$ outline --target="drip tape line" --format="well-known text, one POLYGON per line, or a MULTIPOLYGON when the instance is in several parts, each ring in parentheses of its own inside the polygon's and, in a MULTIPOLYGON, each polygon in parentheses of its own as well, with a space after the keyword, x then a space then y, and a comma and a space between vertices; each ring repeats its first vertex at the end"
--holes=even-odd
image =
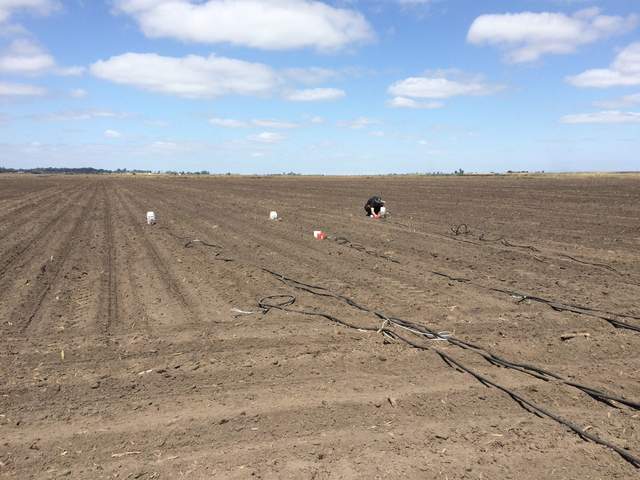
POLYGON ((621 397, 610 395, 593 388, 584 386, 564 379, 559 375, 530 365, 511 362, 489 352, 482 347, 457 338, 450 334, 445 336, 423 325, 395 317, 388 317, 382 313, 360 305, 348 297, 331 292, 323 287, 303 283, 267 269, 262 268, 265 272, 270 273, 288 286, 319 296, 335 298, 341 300, 363 312, 371 313, 382 319, 390 320, 396 325, 410 328, 437 338, 444 339, 461 348, 474 351, 482 356, 491 363, 505 367, 512 367, 524 373, 535 374, 542 376, 547 376, 546 381, 553 379, 577 388, 589 390, 590 394, 596 393, 604 399, 616 401, 636 409, 640 410, 640 403, 628 400, 621 397), (313 290, 320 290, 319 293, 313 290))
POLYGON ((369 255, 379 258, 384 259, 397 264, 401 263, 400 261, 391 257, 387 255, 381 254, 369 249, 363 245, 355 242, 353 242, 344 236, 335 236, 331 235, 326 238, 335 242, 340 245, 348 247, 369 255))
POLYGON ((493 239, 486 238, 484 234, 481 234, 478 239, 481 241, 493 243, 500 243, 505 246, 509 247, 527 249, 533 252, 540 252, 540 250, 533 246, 529 245, 520 245, 509 242, 506 238, 502 237, 497 238, 493 239))
POLYGON ((193 240, 189 240, 184 244, 184 248, 190 248, 194 246, 196 245, 194 244, 200 244, 208 247, 215 248, 221 250, 224 248, 218 245, 209 243, 205 241, 198 239, 191 239, 193 240))
POLYGON ((547 299, 539 296, 526 294, 511 290, 493 287, 489 287, 475 282, 470 279, 461 277, 457 277, 441 272, 435 271, 431 271, 431 273, 454 282, 468 284, 487 291, 505 294, 518 299, 518 304, 528 300, 548 305, 552 309, 559 312, 565 311, 600 319, 606 321, 616 328, 625 329, 640 332, 640 325, 626 322, 619 320, 615 317, 622 318, 640 320, 640 316, 629 314, 613 312, 575 304, 564 303, 559 301, 547 299))
POLYGON ((381 312, 366 307, 345 296, 333 293, 326 288, 303 283, 262 267, 262 270, 274 276, 290 287, 323 297, 331 297, 342 300, 355 308, 372 314, 384 321, 380 328, 358 326, 327 313, 289 308, 295 301, 295 297, 281 295, 265 297, 257 303, 263 310, 278 309, 283 311, 324 318, 349 328, 367 332, 378 332, 389 338, 403 342, 415 348, 433 351, 450 367, 470 375, 487 387, 493 387, 507 394, 524 409, 540 417, 549 418, 566 427, 584 439, 608 448, 614 451, 636 468, 640 468, 640 459, 623 449, 586 431, 577 425, 539 406, 517 393, 499 384, 466 366, 445 352, 427 345, 417 343, 386 327, 389 323, 417 331, 419 335, 429 334, 434 338, 441 339, 459 347, 479 354, 491 364, 523 372, 545 381, 555 380, 578 389, 595 399, 615 408, 614 401, 636 409, 640 409, 640 403, 607 394, 596 389, 563 379, 561 376, 533 366, 511 362, 487 352, 482 348, 449 335, 445 336, 422 325, 394 317, 390 317, 381 312), (283 298, 283 302, 268 302, 268 299, 283 298))

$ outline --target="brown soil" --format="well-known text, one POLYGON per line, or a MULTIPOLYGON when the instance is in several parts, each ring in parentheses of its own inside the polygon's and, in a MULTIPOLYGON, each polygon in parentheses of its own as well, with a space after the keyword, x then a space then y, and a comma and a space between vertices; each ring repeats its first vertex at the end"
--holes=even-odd
MULTIPOLYGON (((639 326, 640 318, 640 177, 630 175, 534 177, 219 178, 2 176, 0 185, 0 478, 278 478, 607 479, 638 478, 638 470, 611 449, 586 441, 553 420, 532 415, 508 395, 448 366, 437 354, 387 340, 381 334, 350 329, 320 317, 274 310, 245 315, 233 310, 258 311, 257 301, 265 295, 295 294, 295 308, 324 312, 364 327, 381 327, 381 320, 337 300, 292 289, 264 271, 264 267, 347 296, 364 305, 453 334, 508 359, 542 367, 575 382, 638 401, 640 397, 640 333, 616 327, 589 312, 558 311, 545 304, 489 289, 500 289, 611 312, 603 316, 639 326), (379 221, 366 218, 362 206, 372 193, 387 199, 390 217, 379 221), (146 226, 145 211, 154 209, 159 223, 146 226), (331 237, 321 242, 312 238, 312 230, 325 230, 331 237), (268 221, 269 210, 277 210, 283 220, 268 221), (465 223, 469 229, 454 234, 450 227, 465 223), (588 333, 562 341, 564 333, 588 333)), ((629 407, 605 405, 573 387, 491 365, 472 351, 414 336, 416 341, 451 355, 468 367, 604 439, 640 456, 640 412, 629 407)))

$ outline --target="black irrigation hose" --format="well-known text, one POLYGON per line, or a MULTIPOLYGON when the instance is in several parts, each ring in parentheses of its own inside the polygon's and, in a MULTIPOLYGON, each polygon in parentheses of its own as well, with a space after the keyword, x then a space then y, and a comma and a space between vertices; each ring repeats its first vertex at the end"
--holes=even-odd
POLYGON ((544 381, 555 381, 579 389, 596 400, 604 403, 612 407, 617 408, 613 401, 622 404, 634 409, 640 410, 640 402, 633 401, 619 396, 609 394, 591 387, 580 384, 564 378, 560 375, 541 368, 528 364, 510 361, 488 351, 484 348, 466 341, 451 336, 443 337, 438 335, 436 331, 432 330, 425 326, 393 317, 390 317, 393 323, 410 328, 447 341, 452 344, 466 350, 470 350, 484 358, 488 363, 501 367, 516 370, 544 381))
POLYGON ((606 321, 616 328, 626 329, 638 332, 640 332, 640 325, 630 323, 619 320, 613 317, 640 319, 640 317, 634 315, 617 313, 578 305, 563 303, 532 295, 524 294, 510 290, 488 287, 482 287, 492 291, 507 294, 516 297, 520 297, 519 303, 528 300, 549 305, 554 310, 560 312, 565 311, 601 319, 606 321))
POLYGON ((613 401, 622 404, 634 409, 640 410, 640 402, 638 402, 604 392, 585 385, 580 384, 564 378, 558 374, 529 364, 513 362, 487 351, 483 348, 465 341, 452 337, 446 339, 452 344, 464 349, 468 349, 473 351, 482 357, 491 364, 505 368, 517 370, 545 381, 554 381, 579 389, 596 400, 604 403, 612 407, 617 408, 613 401))
POLYGON ((437 276, 440 276, 452 281, 460 283, 470 283, 471 281, 472 280, 466 278, 460 277, 455 277, 441 272, 435 271, 431 271, 428 273, 431 273, 437 276))
POLYGON ((218 245, 209 243, 205 241, 197 239, 193 239, 188 241, 184 244, 184 248, 190 248, 194 246, 196 245, 194 244, 201 244, 208 247, 216 248, 220 250, 222 250, 223 247, 222 247, 218 245))
MULTIPOLYGON (((392 221, 388 221, 387 223, 400 226, 409 229, 415 233, 419 233, 425 235, 430 235, 444 238, 455 241, 473 244, 479 246, 483 244, 464 238, 457 238, 460 233, 464 233, 464 231, 460 232, 458 228, 464 228, 463 224, 451 226, 451 230, 454 236, 447 235, 436 233, 417 232, 414 227, 400 222, 392 221)), ((503 237, 500 237, 496 239, 486 239, 482 233, 479 238, 480 241, 489 242, 498 242, 507 247, 520 248, 527 249, 533 252, 541 253, 541 251, 534 246, 513 244, 503 237)), ((566 254, 559 254, 560 256, 579 263, 609 270, 621 276, 627 277, 630 275, 621 272, 611 266, 606 264, 583 261, 566 254)), ((534 255, 531 256, 537 261, 544 262, 544 260, 534 255)), ((640 284, 634 282, 630 282, 634 285, 640 285, 640 284)))
POLYGON ((375 257, 380 258, 399 264, 399 261, 387 255, 381 254, 372 250, 367 249, 366 247, 361 244, 350 241, 347 237, 341 236, 329 236, 328 238, 334 241, 340 245, 346 246, 354 249, 361 252, 375 257))
POLYGON ((183 245, 184 248, 193 248, 198 244, 219 250, 215 255, 214 259, 218 261, 228 262, 232 262, 235 260, 231 258, 222 257, 221 254, 223 247, 219 245, 210 243, 196 238, 181 236, 176 234, 172 232, 165 226, 158 227, 164 230, 171 236, 177 239, 183 241, 187 241, 183 245))
POLYGON ((514 244, 510 242, 504 237, 500 237, 495 239, 491 239, 485 238, 484 234, 479 235, 479 240, 487 242, 496 243, 498 242, 505 246, 510 247, 517 248, 521 248, 530 250, 534 252, 539 252, 540 250, 533 246, 529 245, 522 245, 514 244))
POLYGON ((396 221, 390 220, 386 220, 385 223, 398 226, 407 229, 412 233, 413 233, 425 236, 433 236, 459 242, 472 244, 477 246, 481 246, 482 244, 475 241, 464 238, 459 238, 456 236, 432 232, 425 232, 419 231, 413 226, 403 223, 396 221))
POLYGON ((262 298, 259 302, 259 307, 266 313, 272 308, 282 308, 287 307, 295 303, 296 297, 292 295, 270 295, 262 298), (278 300, 274 303, 267 303, 267 301, 273 301, 278 300))
POLYGON ((390 317, 382 313, 361 305, 348 297, 331 292, 323 287, 303 283, 267 269, 262 270, 277 278, 288 286, 319 296, 334 298, 338 299, 361 311, 374 314, 379 318, 390 322, 404 328, 435 339, 445 340, 458 347, 466 350, 470 350, 481 356, 488 362, 493 365, 516 370, 545 381, 555 381, 579 389, 593 398, 615 408, 617 406, 610 402, 617 402, 634 409, 640 410, 640 402, 629 400, 619 396, 609 394, 600 390, 568 380, 557 374, 532 365, 510 361, 492 353, 482 347, 449 335, 445 336, 427 326, 395 317, 390 317), (313 290, 321 290, 319 292, 313 290))
MULTIPOLYGON (((622 276, 626 275, 609 265, 601 263, 590 262, 578 259, 574 257, 567 254, 560 253, 559 256, 584 265, 588 265, 596 267, 605 269, 622 276)), ((484 237, 483 233, 479 238, 479 240, 487 242, 499 242, 503 245, 509 247, 528 249, 534 252, 540 252, 539 248, 529 245, 521 245, 513 244, 503 237, 495 239, 488 239, 484 237)), ((534 256, 538 261, 538 258, 534 256)))
MULTIPOLYGON (((606 264, 581 260, 567 254, 560 253, 559 256, 581 264, 592 266, 605 269, 622 276, 626 275, 615 268, 606 264)), ((506 238, 502 237, 494 239, 489 239, 484 237, 484 233, 479 236, 479 241, 492 242, 498 242, 505 246, 510 247, 528 249, 534 252, 540 252, 539 248, 529 245, 520 245, 511 243, 506 238)), ((457 230, 452 227, 451 229, 454 234, 458 235, 457 230)), ((464 223, 457 227, 466 226, 464 223)), ((534 256, 535 259, 541 261, 540 259, 534 256)))
POLYGON ((178 235, 174 233, 165 225, 157 225, 156 223, 155 227, 163 230, 171 236, 179 240, 186 241, 191 239, 193 237, 187 237, 178 235))
POLYGON ((221 250, 224 248, 221 246, 216 244, 212 244, 202 240, 188 236, 181 236, 174 233, 165 225, 162 225, 157 228, 164 230, 171 236, 175 238, 184 242, 185 240, 184 248, 191 248, 196 244, 200 244, 208 247, 215 248, 221 250))
POLYGON ((506 294, 520 299, 519 302, 527 300, 545 304, 554 310, 560 312, 565 311, 596 318, 606 321, 616 328, 626 329, 638 332, 640 332, 640 325, 633 324, 619 320, 614 317, 640 320, 640 316, 614 312, 573 304, 565 303, 519 292, 511 290, 485 286, 466 278, 456 277, 440 272, 434 271, 429 272, 445 278, 451 281, 473 285, 484 290, 506 294))
POLYGON ((401 336, 394 332, 395 337, 416 348, 424 350, 431 350, 438 354, 449 366, 464 372, 472 376, 487 387, 493 387, 507 394, 526 410, 540 417, 547 417, 568 428, 585 440, 604 446, 616 452, 625 460, 636 468, 640 468, 640 459, 622 448, 598 437, 590 433, 576 424, 561 417, 539 406, 515 392, 499 384, 467 367, 444 352, 434 348, 418 344, 401 336))
MULTIPOLYGON (((288 312, 322 317, 339 324, 354 329, 378 332, 390 338, 401 341, 417 349, 432 351, 438 355, 450 367, 470 375, 487 387, 493 387, 507 394, 526 410, 540 417, 547 417, 566 427, 585 440, 604 446, 614 451, 636 468, 640 468, 640 459, 623 449, 588 432, 579 426, 547 410, 506 387, 499 384, 466 366, 445 352, 433 347, 417 343, 385 327, 386 323, 397 323, 393 317, 388 317, 382 313, 364 307, 349 299, 351 304, 357 308, 374 314, 385 322, 381 328, 358 326, 327 313, 288 308, 296 299, 291 300, 291 296, 269 296, 262 299, 257 303, 266 313, 271 309, 276 309, 288 312), (271 303, 267 300, 276 298, 287 298, 286 303, 271 303)), ((312 289, 318 289, 325 292, 317 295, 348 299, 344 296, 330 293, 327 289, 299 282, 267 269, 262 269, 275 276, 289 286, 313 293, 312 289)), ((411 322, 401 321, 416 326, 425 327, 411 322)), ((503 366, 510 368, 510 363, 506 362, 503 366)), ((445 340, 449 338, 440 337, 445 340)), ((596 391, 588 389, 592 392, 596 391)))
POLYGON ((594 263, 581 260, 578 259, 566 254, 560 254, 560 256, 565 257, 575 262, 587 265, 603 268, 618 274, 623 276, 623 274, 613 267, 609 265, 600 263, 594 263))

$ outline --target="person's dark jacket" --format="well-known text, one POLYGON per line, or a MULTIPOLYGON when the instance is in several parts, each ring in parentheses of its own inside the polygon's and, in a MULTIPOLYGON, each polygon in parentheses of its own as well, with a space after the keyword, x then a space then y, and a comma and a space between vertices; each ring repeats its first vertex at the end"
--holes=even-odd
POLYGON ((378 196, 374 196, 368 199, 364 207, 367 216, 371 216, 373 212, 374 213, 379 216, 381 207, 386 203, 378 196))

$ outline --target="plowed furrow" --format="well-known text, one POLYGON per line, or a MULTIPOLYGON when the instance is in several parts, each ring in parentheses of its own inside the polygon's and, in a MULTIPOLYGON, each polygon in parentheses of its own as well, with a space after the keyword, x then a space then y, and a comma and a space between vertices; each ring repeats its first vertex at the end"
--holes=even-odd
POLYGON ((54 256, 54 261, 50 263, 47 269, 39 280, 38 284, 33 287, 27 302, 19 307, 12 317, 16 320, 19 331, 23 333, 30 329, 40 309, 58 280, 59 276, 63 269, 66 261, 72 251, 74 240, 81 228, 87 221, 86 216, 95 204, 96 192, 94 191, 88 201, 82 206, 79 214, 74 220, 73 226, 65 236, 61 242, 57 252, 54 256))
POLYGON ((104 318, 103 330, 106 335, 111 331, 112 326, 118 322, 118 297, 117 280, 118 276, 116 252, 113 227, 113 214, 112 201, 110 196, 111 192, 107 190, 107 186, 103 183, 101 187, 103 198, 103 219, 104 225, 103 264, 103 283, 101 291, 101 307, 99 311, 104 318))
POLYGON ((41 227, 35 229, 35 231, 30 231, 26 239, 20 239, 5 251, 0 259, 0 278, 4 277, 12 267, 13 267, 21 260, 23 255, 39 241, 43 240, 51 231, 62 223, 61 220, 65 218, 69 211, 69 206, 72 206, 77 199, 80 198, 84 191, 73 193, 60 207, 56 209, 51 218, 44 223, 41 227))
POLYGON ((152 268, 162 286, 162 290, 154 292, 154 299, 141 299, 142 303, 147 302, 147 310, 149 310, 149 302, 153 301, 155 310, 166 318, 161 322, 169 322, 177 325, 200 322, 197 314, 190 301, 186 296, 172 270, 166 263, 170 260, 163 258, 145 230, 142 226, 144 221, 144 211, 138 212, 137 217, 132 210, 132 201, 124 196, 120 191, 116 190, 115 194, 118 199, 120 212, 125 216, 127 225, 134 231, 136 244, 129 245, 131 252, 136 258, 142 257, 136 269, 136 275, 132 280, 134 284, 140 285, 147 268, 152 268), (166 310, 158 307, 169 303, 170 309, 166 310))
POLYGON ((32 221, 37 218, 48 213, 52 205, 56 205, 60 199, 65 199, 77 187, 70 187, 63 189, 52 187, 47 192, 25 201, 20 205, 7 211, 0 218, 0 242, 10 235, 18 226, 25 223, 25 217, 32 221))

